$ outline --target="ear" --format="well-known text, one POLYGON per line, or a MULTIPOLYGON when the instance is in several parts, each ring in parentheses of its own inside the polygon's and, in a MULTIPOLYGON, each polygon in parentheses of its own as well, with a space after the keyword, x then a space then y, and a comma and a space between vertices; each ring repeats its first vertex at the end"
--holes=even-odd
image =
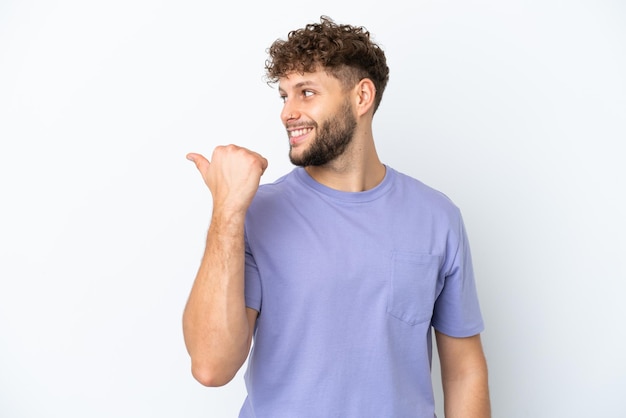
POLYGON ((356 96, 356 110, 359 117, 365 114, 369 111, 373 109, 376 93, 376 88, 373 82, 368 78, 364 78, 357 84, 355 88, 356 96))

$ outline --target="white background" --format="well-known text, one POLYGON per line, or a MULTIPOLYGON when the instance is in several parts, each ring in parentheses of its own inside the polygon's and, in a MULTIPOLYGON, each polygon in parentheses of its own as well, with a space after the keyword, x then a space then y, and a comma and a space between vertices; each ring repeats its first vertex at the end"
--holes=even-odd
MULTIPOLYGON (((272 41, 326 14, 339 22, 365 25, 387 52, 392 77, 375 122, 375 135, 383 161, 443 191, 461 207, 471 242, 486 328, 483 339, 489 362, 493 417, 625 417, 626 376, 625 167, 623 145, 626 139, 626 6, 619 0, 495 0, 403 1, 227 2, 144 0, 82 1, 2 0, 0 8, 0 416, 4 418, 39 417, 235 417, 245 394, 241 374, 225 388, 204 388, 192 379, 181 333, 181 313, 202 253, 211 205, 210 197, 186 152, 210 153, 216 144, 237 143, 262 152, 271 162, 263 181, 267 183, 290 170, 277 92, 262 81, 265 51, 272 41)), ((442 398, 436 372, 437 399, 442 398)))

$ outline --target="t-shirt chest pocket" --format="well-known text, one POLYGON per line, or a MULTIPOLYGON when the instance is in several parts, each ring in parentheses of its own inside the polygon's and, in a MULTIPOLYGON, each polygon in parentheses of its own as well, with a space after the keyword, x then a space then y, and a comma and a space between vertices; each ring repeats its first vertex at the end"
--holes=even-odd
POLYGON ((421 253, 395 252, 392 255, 390 276, 388 284, 388 292, 387 311, 390 315, 411 325, 417 325, 431 320, 436 296, 437 283, 439 272, 440 256, 421 253))

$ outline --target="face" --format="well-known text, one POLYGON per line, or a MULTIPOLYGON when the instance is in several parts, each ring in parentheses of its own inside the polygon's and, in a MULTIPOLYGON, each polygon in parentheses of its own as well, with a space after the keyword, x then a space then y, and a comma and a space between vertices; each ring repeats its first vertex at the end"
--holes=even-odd
POLYGON ((337 79, 322 72, 293 74, 280 80, 279 90, 285 104, 281 114, 281 118, 287 129, 290 146, 289 156, 292 163, 298 166, 319 166, 324 165, 334 160, 343 153, 351 142, 356 129, 357 121, 352 108, 352 104, 348 96, 337 79))

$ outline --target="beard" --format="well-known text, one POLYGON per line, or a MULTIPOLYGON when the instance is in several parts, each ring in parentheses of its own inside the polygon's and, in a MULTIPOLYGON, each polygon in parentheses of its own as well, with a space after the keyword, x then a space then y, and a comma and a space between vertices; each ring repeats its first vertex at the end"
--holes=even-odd
POLYGON ((294 155, 292 146, 290 149, 289 157, 292 164, 303 167, 310 166, 322 166, 334 160, 343 153, 352 140, 356 129, 357 121, 353 114, 350 101, 346 100, 338 112, 319 125, 313 121, 313 126, 316 131, 316 136, 313 142, 311 142, 308 148, 303 151, 302 155, 298 156, 294 155))

